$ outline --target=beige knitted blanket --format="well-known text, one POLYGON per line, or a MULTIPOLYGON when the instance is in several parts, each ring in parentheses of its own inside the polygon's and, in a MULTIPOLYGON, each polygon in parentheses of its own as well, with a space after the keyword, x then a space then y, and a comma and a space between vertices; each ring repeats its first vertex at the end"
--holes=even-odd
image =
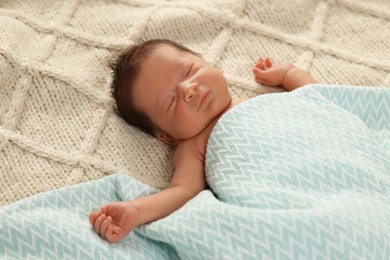
POLYGON ((258 85, 252 79, 251 68, 259 56, 270 56, 276 61, 290 61, 309 71, 322 83, 382 86, 390 86, 390 0, 263 0, 202 0, 196 1, 174 0, 39 0, 0 0, 0 205, 8 204, 37 193, 73 184, 97 179, 109 174, 120 172, 128 174, 154 187, 161 188, 169 183, 171 172, 170 162, 172 154, 170 148, 124 123, 113 111, 114 104, 110 96, 110 71, 106 65, 124 46, 150 38, 168 38, 179 42, 203 54, 208 61, 223 69, 234 96, 248 97, 263 93, 282 90, 258 85))

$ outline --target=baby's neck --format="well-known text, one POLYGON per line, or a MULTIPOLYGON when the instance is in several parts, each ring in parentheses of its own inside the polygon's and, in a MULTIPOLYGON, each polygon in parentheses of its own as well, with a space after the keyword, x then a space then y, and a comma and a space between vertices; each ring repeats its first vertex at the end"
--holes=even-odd
POLYGON ((207 143, 207 141, 210 135, 212 130, 220 118, 230 109, 240 103, 248 99, 232 98, 225 110, 216 117, 197 135, 193 137, 188 139, 182 140, 179 142, 193 140, 191 141, 199 142, 200 139, 201 141, 202 142, 207 143))
POLYGON ((246 98, 232 98, 229 104, 225 110, 217 117, 216 121, 218 121, 223 114, 224 114, 233 107, 247 100, 246 98))
MULTIPOLYGON (((230 101, 230 102, 226 108, 220 115, 215 118, 210 125, 212 125, 213 128, 214 126, 217 122, 223 115, 224 114, 233 107, 244 101, 248 100, 244 98, 232 98, 230 101)), ((207 128, 209 128, 208 126, 207 128)))
POLYGON ((233 98, 231 102, 231 104, 229 109, 249 99, 247 98, 233 98))

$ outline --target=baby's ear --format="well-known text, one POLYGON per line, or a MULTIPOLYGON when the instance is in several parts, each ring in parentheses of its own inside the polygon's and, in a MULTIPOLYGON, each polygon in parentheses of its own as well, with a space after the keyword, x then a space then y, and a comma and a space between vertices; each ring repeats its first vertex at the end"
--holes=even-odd
POLYGON ((174 145, 176 146, 179 142, 180 140, 171 136, 168 134, 164 132, 160 132, 155 135, 157 139, 164 142, 165 143, 169 145, 174 145))

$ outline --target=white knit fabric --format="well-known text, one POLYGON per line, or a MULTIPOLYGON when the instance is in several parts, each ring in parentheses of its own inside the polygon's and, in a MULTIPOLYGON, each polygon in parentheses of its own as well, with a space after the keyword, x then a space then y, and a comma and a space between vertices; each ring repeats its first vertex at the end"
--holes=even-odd
POLYGON ((110 95, 110 72, 106 63, 127 45, 151 38, 167 38, 177 41, 202 54, 209 61, 224 70, 234 96, 250 97, 260 93, 282 91, 277 88, 269 88, 256 84, 252 77, 251 68, 259 56, 270 56, 276 61, 290 61, 312 73, 320 82, 357 85, 390 86, 390 0, 261 0, 201 0, 197 1, 173 0, 39 0, 0 0, 0 205, 5 205, 37 193, 85 181, 93 180, 115 172, 123 172, 157 188, 165 187, 170 180, 172 151, 165 145, 129 126, 113 113, 114 103, 110 95))

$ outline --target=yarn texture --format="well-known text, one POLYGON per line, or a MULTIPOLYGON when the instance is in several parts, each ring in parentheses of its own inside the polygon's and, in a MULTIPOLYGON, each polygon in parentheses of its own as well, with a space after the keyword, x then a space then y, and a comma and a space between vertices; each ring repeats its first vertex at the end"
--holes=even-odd
POLYGON ((311 73, 320 83, 377 86, 390 86, 390 0, 294 0, 203 0, 195 1, 173 0, 64 0, 60 1, 40 0, 0 0, 0 205, 6 205, 38 193, 78 183, 99 179, 107 175, 120 172, 134 177, 144 183, 160 189, 168 185, 172 174, 171 163, 173 152, 169 147, 126 123, 113 112, 115 104, 111 96, 111 75, 108 62, 116 57, 119 51, 131 44, 154 38, 167 38, 178 42, 202 54, 205 59, 223 70, 233 95, 239 97, 249 97, 284 90, 259 85, 253 79, 251 69, 259 57, 270 56, 275 62, 289 61, 311 73))

